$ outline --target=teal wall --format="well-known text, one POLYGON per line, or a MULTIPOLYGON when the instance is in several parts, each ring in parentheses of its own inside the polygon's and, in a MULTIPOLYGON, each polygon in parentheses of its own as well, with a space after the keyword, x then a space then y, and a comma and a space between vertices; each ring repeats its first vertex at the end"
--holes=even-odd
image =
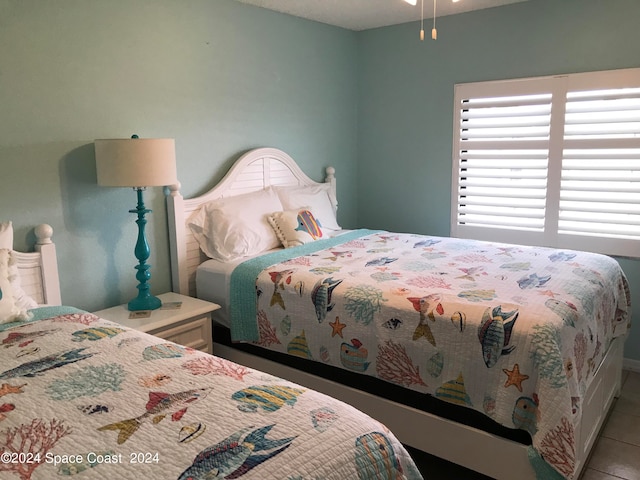
MULTIPOLYGON (((33 248, 32 226, 45 221, 53 225, 61 275, 63 303, 94 310, 127 301, 136 294, 134 245, 137 233, 134 216, 128 212, 136 203, 134 190, 97 187, 93 143, 95 138, 127 138, 135 132, 142 137, 170 137, 176 140, 178 175, 186 197, 203 192, 221 178, 234 160, 246 150, 261 146, 276 146, 290 153, 313 179, 322 181, 326 165, 334 165, 340 173, 339 196, 344 203, 339 216, 344 225, 355 225, 356 205, 355 191, 357 148, 357 40, 354 32, 275 13, 229 0, 0 0, 0 220, 12 220, 16 228, 16 248, 33 248)), ((165 203, 162 188, 149 189, 144 199, 153 210, 147 229, 152 250, 152 292, 171 290, 165 203)))
MULTIPOLYGON (((348 227, 360 226, 443 235, 449 234, 453 92, 455 83, 640 66, 638 58, 640 3, 636 0, 537 0, 438 19, 439 40, 418 42, 418 22, 356 33, 226 0, 0 0, 0 220, 14 220, 17 248, 33 248, 32 226, 45 221, 53 224, 59 256, 63 301, 92 311, 126 301, 135 295, 134 216, 127 211, 136 204, 133 190, 97 187, 92 143, 95 138, 162 137, 176 138, 179 176, 185 196, 200 194, 219 180, 234 160, 246 150, 260 146, 276 146, 290 153, 311 177, 321 181, 325 165, 337 167, 341 223, 348 227)), ((152 251, 152 289, 156 294, 170 289, 166 212, 162 189, 149 189, 145 198, 154 211, 147 224, 152 251)), ((621 259, 631 283, 633 300, 640 301, 640 268, 637 260, 621 259)), ((624 356, 640 361, 640 329, 634 326, 624 356)))
MULTIPOLYGON (((366 31, 359 34, 358 197, 358 223, 364 227, 433 234, 447 236, 450 231, 451 173, 454 84, 459 83, 633 67, 640 67, 640 28, 640 0, 531 0, 521 3, 437 19, 438 40, 419 41, 419 22, 366 31)), ((640 305, 640 260, 619 259, 630 281, 633 302, 640 305)), ((625 349, 625 357, 640 361, 640 308, 636 308, 633 327, 625 349)), ((432 23, 424 22, 429 31, 432 23)))

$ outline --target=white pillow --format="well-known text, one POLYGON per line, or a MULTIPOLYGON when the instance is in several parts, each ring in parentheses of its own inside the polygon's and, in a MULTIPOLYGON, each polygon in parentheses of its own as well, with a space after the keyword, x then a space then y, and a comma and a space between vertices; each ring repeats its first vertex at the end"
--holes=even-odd
POLYGON ((282 210, 282 205, 277 194, 270 188, 251 193, 218 199, 202 206, 192 214, 187 223, 204 253, 211 258, 226 261, 259 253, 279 246, 280 242, 266 217, 273 212, 282 210))
POLYGON ((275 187, 281 202, 285 210, 295 210, 300 209, 305 206, 311 210, 324 229, 333 230, 339 230, 342 228, 337 224, 336 212, 331 201, 331 185, 328 183, 309 186, 275 187))
POLYGON ((12 282, 17 275, 17 267, 15 267, 15 261, 11 254, 11 249, 2 248, 0 251, 0 324, 29 319, 29 315, 26 309, 21 307, 17 304, 14 289, 12 282))
POLYGON ((312 213, 308 208, 290 210, 275 212, 267 218, 285 248, 288 248, 312 242, 324 237, 322 226, 312 213))
POLYGON ((13 249, 13 234, 12 221, 6 222, 0 222, 0 248, 13 249))

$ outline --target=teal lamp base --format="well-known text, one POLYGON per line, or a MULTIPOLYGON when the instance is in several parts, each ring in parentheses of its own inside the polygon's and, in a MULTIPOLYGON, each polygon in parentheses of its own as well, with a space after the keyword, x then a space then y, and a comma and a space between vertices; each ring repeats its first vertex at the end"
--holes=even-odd
POLYGON ((157 297, 151 295, 144 297, 139 296, 128 302, 128 311, 154 310, 160 308, 162 304, 161 300, 157 297))
POLYGON ((162 304, 161 300, 150 293, 150 288, 149 281, 151 277, 150 271, 150 267, 146 262, 150 255, 150 250, 145 233, 145 226, 147 222, 144 216, 152 211, 145 208, 143 201, 143 187, 136 187, 137 197, 137 208, 129 211, 138 215, 136 222, 138 226, 138 235, 135 250, 135 255, 140 263, 135 267, 137 271, 136 278, 139 282, 137 287, 139 295, 128 303, 128 311, 152 310, 160 308, 162 304))

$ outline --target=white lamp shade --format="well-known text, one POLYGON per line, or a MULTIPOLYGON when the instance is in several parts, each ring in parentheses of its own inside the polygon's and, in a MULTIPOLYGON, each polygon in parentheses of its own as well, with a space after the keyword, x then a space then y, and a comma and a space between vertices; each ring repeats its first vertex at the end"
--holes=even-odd
POLYGON ((101 139, 95 140, 95 150, 98 184, 102 186, 127 187, 141 187, 173 185, 177 183, 177 177, 174 139, 149 139, 133 138, 131 139, 101 139))

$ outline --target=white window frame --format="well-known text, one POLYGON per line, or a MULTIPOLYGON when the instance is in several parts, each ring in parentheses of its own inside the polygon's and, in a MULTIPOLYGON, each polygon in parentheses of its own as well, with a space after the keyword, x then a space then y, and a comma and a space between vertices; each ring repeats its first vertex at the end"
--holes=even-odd
MULTIPOLYGON (((569 103, 566 92, 640 88, 640 68, 615 70, 510 80, 457 84, 454 93, 453 155, 452 168, 451 219, 451 236, 501 242, 582 250, 627 257, 640 257, 640 234, 607 236, 599 233, 568 232, 568 228, 559 229, 559 225, 569 225, 568 221, 560 218, 570 210, 566 207, 561 215, 561 191, 566 198, 569 175, 576 174, 565 168, 563 184, 563 158, 580 147, 580 152, 603 151, 607 145, 614 145, 616 149, 626 148, 633 152, 630 171, 621 174, 628 177, 633 199, 622 206, 633 210, 627 217, 635 229, 640 216, 640 202, 636 203, 635 199, 640 197, 640 151, 640 127, 625 138, 597 140, 565 135, 565 127, 571 122, 565 111, 569 103), (469 191, 468 182, 480 177, 469 178, 470 152, 482 152, 484 145, 491 145, 494 150, 523 145, 525 152, 542 149, 547 156, 546 179, 542 194, 538 190, 537 210, 530 216, 539 218, 537 222, 527 218, 522 218, 526 226, 518 228, 510 225, 484 225, 482 219, 472 224, 467 202, 469 191), (499 142, 490 139, 482 143, 481 133, 470 133, 469 126, 473 120, 463 119, 473 101, 491 101, 496 98, 513 97, 517 103, 526 95, 550 94, 549 124, 540 128, 544 132, 530 141, 525 137, 499 142)), ((544 182, 544 169, 527 173, 538 182, 544 182)), ((517 177, 505 179, 512 185, 529 180, 517 177)), ((522 168, 512 166, 507 169, 522 172, 522 168)), ((485 181, 499 181, 498 176, 485 181)), ((520 221, 506 217, 506 221, 520 221)))

